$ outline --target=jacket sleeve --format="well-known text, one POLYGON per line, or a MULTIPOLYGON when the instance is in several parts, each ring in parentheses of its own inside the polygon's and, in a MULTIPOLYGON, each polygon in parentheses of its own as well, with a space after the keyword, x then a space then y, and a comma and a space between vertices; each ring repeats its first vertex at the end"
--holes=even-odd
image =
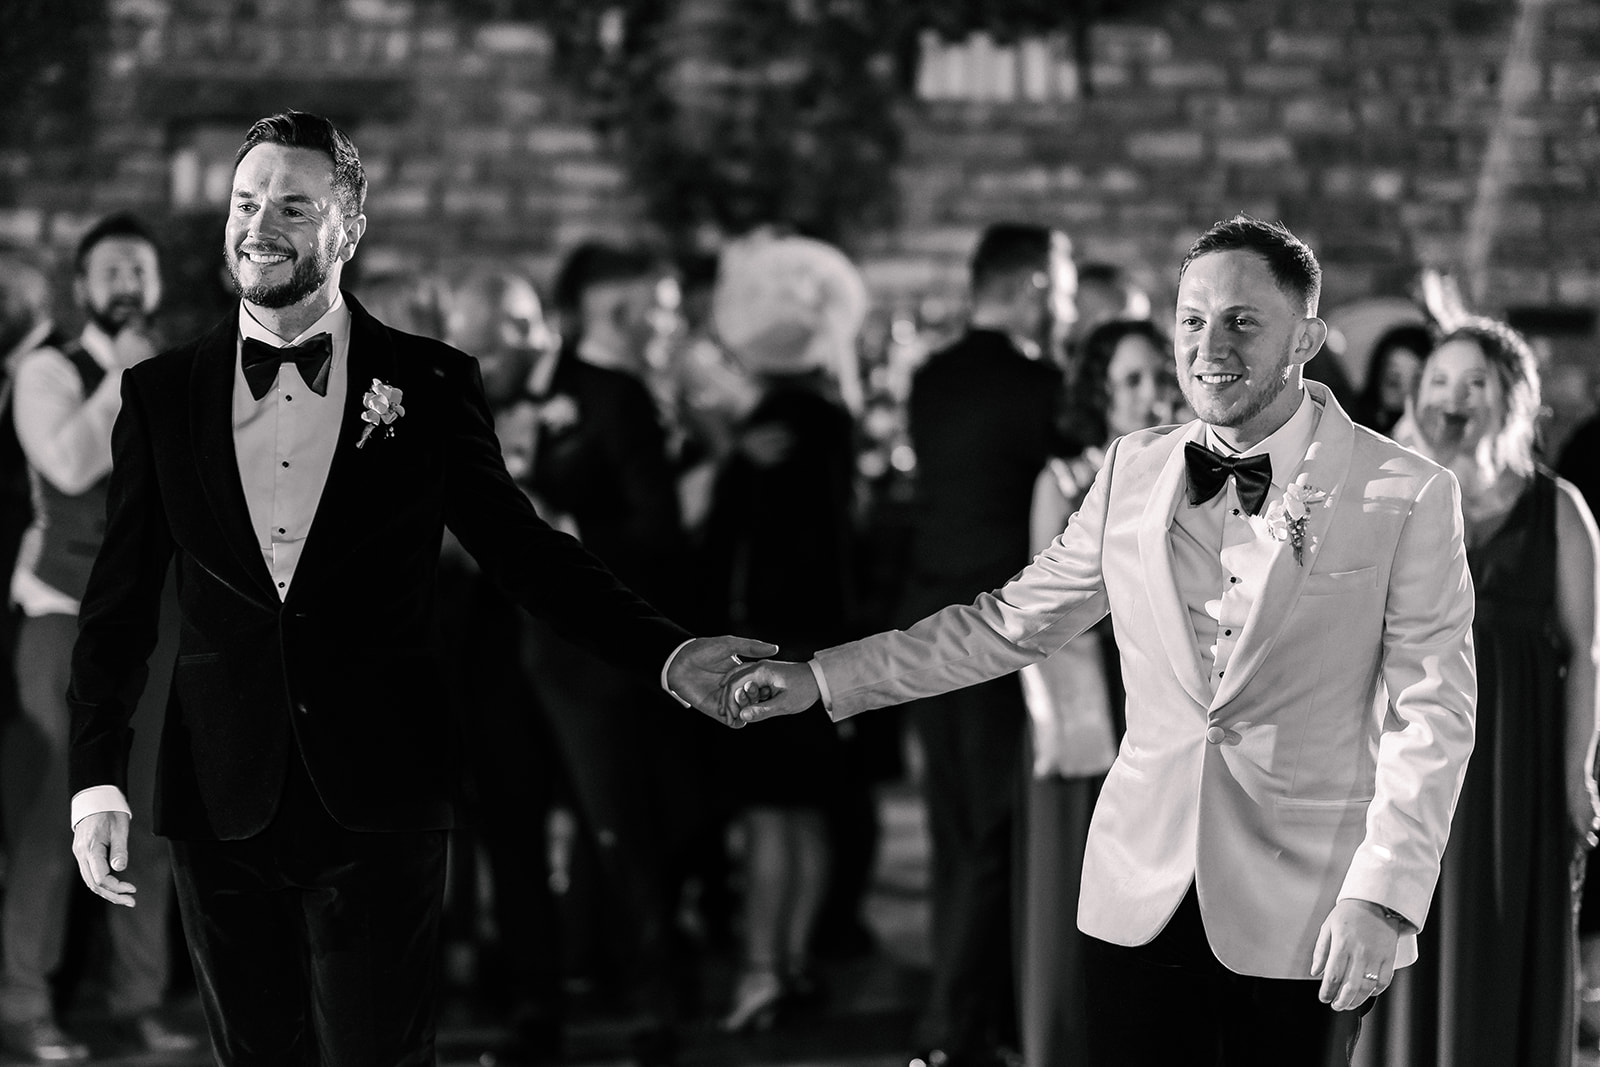
POLYGON ((113 785, 127 793, 127 753, 132 733, 128 725, 146 681, 148 658, 156 642, 162 588, 174 548, 155 476, 148 413, 137 388, 137 374, 122 375, 122 407, 112 432, 112 453, 116 458, 108 485, 107 522, 104 541, 92 569, 80 611, 79 635, 74 649, 68 699, 72 719, 69 754, 69 784, 71 793, 94 785, 113 785))
POLYGON ((1027 567, 998 590, 980 595, 972 604, 946 607, 902 631, 891 631, 819 652, 816 658, 831 699, 828 711, 835 721, 871 708, 934 695, 999 677, 1048 656, 1105 616, 1109 609, 1101 564, 1104 530, 1118 446, 1113 444, 1082 506, 1062 534, 1027 567))
POLYGON ((1420 930, 1425 921, 1474 737, 1477 690, 1472 632, 1474 594, 1465 553, 1458 484, 1449 471, 1438 471, 1426 482, 1414 502, 1399 539, 1390 576, 1385 616, 1382 671, 1390 702, 1390 717, 1379 743, 1373 799, 1368 807, 1365 838, 1352 860, 1339 897, 1365 899, 1396 910, 1420 930))

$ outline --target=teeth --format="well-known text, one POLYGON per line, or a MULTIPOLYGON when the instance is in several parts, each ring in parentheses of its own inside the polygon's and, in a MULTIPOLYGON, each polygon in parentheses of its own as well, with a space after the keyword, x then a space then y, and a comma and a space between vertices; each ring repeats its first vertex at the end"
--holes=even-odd
POLYGON ((252 262, 260 264, 270 264, 284 262, 290 257, 285 255, 272 253, 268 253, 246 252, 246 256, 252 262))
POLYGON ((1206 384, 1224 384, 1238 380, 1241 376, 1234 374, 1197 374, 1197 379, 1206 384))

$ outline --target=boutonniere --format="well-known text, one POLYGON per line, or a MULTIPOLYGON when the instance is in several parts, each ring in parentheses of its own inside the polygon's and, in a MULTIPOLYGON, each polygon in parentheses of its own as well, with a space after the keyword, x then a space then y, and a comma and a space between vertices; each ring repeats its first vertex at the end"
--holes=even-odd
POLYGON ((553 436, 566 432, 578 423, 580 414, 576 401, 571 396, 564 394, 557 394, 539 405, 538 416, 539 425, 553 436))
POLYGON ((394 423, 406 413, 401 403, 403 391, 374 378, 371 387, 363 397, 363 409, 361 417, 366 424, 356 447, 362 448, 374 432, 381 429, 384 437, 392 436, 394 432, 394 423))
POLYGON ((1289 541, 1297 563, 1303 566, 1308 506, 1325 501, 1328 493, 1312 486, 1303 474, 1287 487, 1282 497, 1269 504, 1264 517, 1269 535, 1277 542, 1289 541))

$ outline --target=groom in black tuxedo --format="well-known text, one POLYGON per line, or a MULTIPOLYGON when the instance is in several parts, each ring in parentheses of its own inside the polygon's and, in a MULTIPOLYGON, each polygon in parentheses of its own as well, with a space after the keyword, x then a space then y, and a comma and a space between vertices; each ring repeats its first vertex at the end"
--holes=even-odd
POLYGON ((242 297, 239 310, 206 336, 149 360, 124 376, 104 541, 83 601, 70 690, 74 849, 85 884, 105 899, 130 907, 126 765, 132 712, 155 636, 159 594, 169 564, 177 568, 182 632, 156 787, 155 830, 171 839, 179 901, 217 1058, 224 1065, 363 1067, 434 1064, 439 918, 457 775, 456 732, 432 650, 434 571, 445 526, 515 601, 577 643, 717 716, 725 670, 774 646, 728 638, 695 640, 636 596, 575 541, 545 525, 506 473, 474 359, 441 343, 388 329, 338 287, 365 229, 365 177, 353 143, 324 118, 292 111, 256 122, 237 155, 224 252, 242 297))

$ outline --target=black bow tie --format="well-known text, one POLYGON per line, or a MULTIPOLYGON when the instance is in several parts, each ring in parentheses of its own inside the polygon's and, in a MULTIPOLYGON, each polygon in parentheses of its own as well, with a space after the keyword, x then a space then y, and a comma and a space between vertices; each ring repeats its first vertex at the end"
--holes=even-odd
POLYGON ((1184 446, 1189 485, 1189 503, 1196 506, 1211 499, 1221 492, 1230 473, 1234 477, 1239 498, 1246 511, 1253 515, 1260 512, 1271 486, 1271 457, 1264 453, 1253 456, 1225 456, 1191 441, 1184 446))
POLYGON ((285 362, 294 362, 309 388, 319 396, 326 396, 332 349, 331 335, 325 332, 316 335, 297 345, 276 347, 253 338, 243 338, 241 364, 246 382, 254 398, 259 401, 271 388, 281 365, 285 362))

